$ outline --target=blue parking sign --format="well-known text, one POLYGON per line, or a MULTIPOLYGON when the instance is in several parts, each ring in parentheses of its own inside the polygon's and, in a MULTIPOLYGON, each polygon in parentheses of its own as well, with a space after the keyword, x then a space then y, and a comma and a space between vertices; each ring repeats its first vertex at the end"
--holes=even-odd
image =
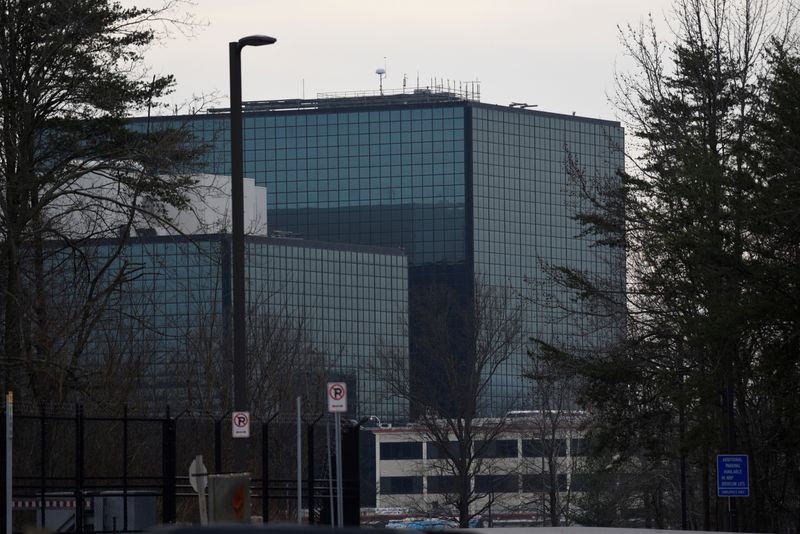
POLYGON ((718 497, 749 497, 749 492, 748 455, 717 455, 717 467, 718 497))

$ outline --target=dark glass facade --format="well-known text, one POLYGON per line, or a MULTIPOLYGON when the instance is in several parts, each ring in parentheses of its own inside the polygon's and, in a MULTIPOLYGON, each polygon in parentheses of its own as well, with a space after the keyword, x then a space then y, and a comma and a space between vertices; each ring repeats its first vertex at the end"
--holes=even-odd
MULTIPOLYGON (((451 99, 432 103, 387 96, 384 105, 359 105, 358 99, 331 106, 320 100, 313 109, 276 110, 264 103, 261 110, 244 111, 244 174, 267 188, 269 229, 308 239, 403 248, 408 256, 408 279, 411 292, 439 279, 457 290, 466 303, 472 297, 471 281, 478 277, 492 285, 505 288, 526 306, 525 335, 598 347, 617 332, 619 325, 597 324, 586 314, 561 315, 556 308, 528 300, 533 285, 548 284, 541 265, 548 263, 574 266, 607 276, 624 292, 624 259, 587 239, 577 239, 580 230, 573 219, 575 191, 566 174, 568 153, 596 177, 613 177, 622 164, 623 131, 618 123, 451 99)), ((519 350, 496 372, 482 405, 484 415, 500 415, 511 409, 531 409, 531 384, 521 377, 528 362, 527 347, 519 350)), ((185 122, 209 147, 204 172, 229 174, 228 119, 224 113, 160 120, 185 122)), ((414 319, 419 312, 410 304, 411 363, 414 367, 414 319)))
MULTIPOLYGON (((513 288, 516 299, 532 298, 523 304, 528 308, 523 331, 558 345, 599 351, 618 333, 620 327, 593 313, 576 313, 575 295, 555 287, 543 266, 548 265, 579 269, 613 287, 620 296, 625 288, 624 257, 605 246, 599 246, 592 237, 577 238, 582 230, 573 216, 581 201, 577 185, 570 180, 567 171, 569 157, 580 166, 591 188, 605 182, 622 168, 623 130, 615 123, 569 116, 478 106, 472 112, 471 248, 475 272, 494 286, 513 288)), ((493 378, 488 395, 492 413, 499 414, 508 409, 536 409, 525 398, 531 390, 519 371, 529 364, 527 352, 520 351, 503 364, 493 378), (512 405, 508 396, 510 390, 514 392, 512 405)))
MULTIPOLYGON (((248 312, 248 354, 254 373, 268 373, 268 356, 261 352, 261 347, 282 348, 289 354, 299 346, 322 373, 347 380, 351 385, 349 415, 355 418, 373 414, 387 421, 405 420, 408 409, 402 399, 386 396, 383 386, 375 381, 371 370, 377 366, 375 348, 379 344, 406 353, 407 337, 401 326, 407 311, 407 259, 401 251, 288 239, 248 237, 246 241, 246 281, 248 312), (268 341, 283 336, 280 343, 268 341)), ((155 406, 162 410, 165 400, 176 406, 213 409, 221 396, 217 391, 212 398, 204 398, 203 388, 229 388, 230 368, 219 362, 226 357, 226 340, 230 332, 231 283, 229 235, 134 239, 123 250, 118 262, 134 269, 132 279, 122 287, 93 340, 90 352, 108 355, 112 349, 130 355, 144 355, 145 384, 155 406)), ((101 258, 114 251, 114 242, 99 242, 86 247, 85 253, 101 258)), ((273 410, 275 406, 261 406, 259 411, 273 410)), ((324 389, 318 390, 320 403, 324 398, 324 389)))
MULTIPOLYGON (((244 114, 244 173, 266 188, 270 228, 308 239, 405 248, 411 266, 438 263, 453 264, 465 262, 465 165, 465 108, 451 104, 446 107, 370 111, 344 110, 244 114)), ((227 116, 193 116, 187 124, 209 148, 202 171, 217 174, 230 174, 227 116)))

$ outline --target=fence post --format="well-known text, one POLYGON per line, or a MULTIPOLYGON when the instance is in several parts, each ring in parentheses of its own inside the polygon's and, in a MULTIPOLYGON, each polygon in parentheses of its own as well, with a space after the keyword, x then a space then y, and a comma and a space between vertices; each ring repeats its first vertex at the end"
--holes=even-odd
POLYGON ((214 457, 215 473, 220 474, 222 470, 222 466, 221 451, 222 443, 221 429, 222 419, 215 419, 214 426, 214 457))
POLYGON ((176 517, 176 448, 175 421, 170 415, 169 405, 167 406, 166 417, 163 421, 162 436, 162 521, 165 525, 175 523, 176 517))
POLYGON ((46 528, 46 456, 47 449, 46 446, 46 422, 45 405, 42 401, 40 405, 40 489, 40 515, 42 528, 46 528))
POLYGON ((269 513, 269 447, 268 443, 269 435, 268 431, 269 421, 266 422, 262 421, 262 514, 264 523, 268 523, 269 513))
POLYGON ((267 524, 269 515, 269 430, 268 432, 269 424, 279 415, 276 411, 266 422, 262 421, 262 508, 263 522, 267 524))
POLYGON ((343 434, 342 441, 342 451, 343 471, 342 478, 346 488, 343 494, 344 509, 343 512, 343 525, 360 527, 360 479, 359 450, 360 424, 348 427, 348 431, 343 434))
POLYGON ((314 476, 315 472, 314 465, 314 426, 316 421, 307 424, 307 479, 308 497, 307 501, 308 511, 308 524, 311 525, 315 524, 314 515, 314 476))
POLYGON ((323 417, 324 413, 318 416, 314 421, 308 423, 307 438, 307 449, 308 479, 307 477, 308 495, 309 525, 313 525, 316 522, 314 518, 315 496, 315 490, 314 486, 315 476, 315 471, 314 428, 317 422, 323 417))
POLYGON ((123 531, 127 532, 128 528, 128 407, 126 403, 123 407, 123 471, 123 531))
POLYGON ((84 503, 83 499, 84 493, 84 435, 83 406, 80 404, 76 404, 75 429, 76 436, 75 453, 76 484, 75 493, 75 532, 84 532, 84 503))
POLYGON ((4 467, 0 476, 0 482, 3 482, 0 486, 0 527, 2 534, 6 534, 7 527, 6 516, 8 512, 8 504, 10 500, 10 496, 6 495, 7 491, 6 479, 8 475, 6 464, 6 428, 7 424, 6 419, 6 404, 4 399, 2 410, 2 429, 0 432, 0 438, 2 438, 2 442, 0 442, 0 453, 2 456, 1 460, 4 467))
POLYGON ((2 484, 0 488, 1 495, 0 503, 2 518, 2 532, 5 534, 11 534, 12 524, 12 510, 13 484, 12 461, 11 461, 13 434, 13 393, 3 391, 4 398, 2 403, 3 411, 2 434, 2 444, 0 444, 0 449, 2 449, 2 457, 0 461, 3 465, 2 484))

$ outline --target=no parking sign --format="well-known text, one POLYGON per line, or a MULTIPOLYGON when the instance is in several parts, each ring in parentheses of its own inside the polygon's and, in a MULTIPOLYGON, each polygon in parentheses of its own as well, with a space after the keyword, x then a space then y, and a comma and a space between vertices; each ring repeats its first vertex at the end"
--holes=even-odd
POLYGON ((328 411, 332 413, 341 413, 347 411, 347 385, 343 382, 328 382, 327 387, 328 411))
POLYGON ((250 438, 250 415, 248 411, 234 411, 232 414, 232 438, 250 438))

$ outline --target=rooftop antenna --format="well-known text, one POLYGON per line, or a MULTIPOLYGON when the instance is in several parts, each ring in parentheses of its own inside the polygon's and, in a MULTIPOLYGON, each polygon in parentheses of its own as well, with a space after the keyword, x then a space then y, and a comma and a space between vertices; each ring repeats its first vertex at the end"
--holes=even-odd
POLYGON ((386 74, 386 70, 384 68, 380 67, 375 71, 379 78, 380 95, 383 96, 383 85, 382 83, 384 78, 386 74))
POLYGON ((407 75, 408 74, 404 73, 403 78, 403 94, 405 94, 407 82, 407 75))

